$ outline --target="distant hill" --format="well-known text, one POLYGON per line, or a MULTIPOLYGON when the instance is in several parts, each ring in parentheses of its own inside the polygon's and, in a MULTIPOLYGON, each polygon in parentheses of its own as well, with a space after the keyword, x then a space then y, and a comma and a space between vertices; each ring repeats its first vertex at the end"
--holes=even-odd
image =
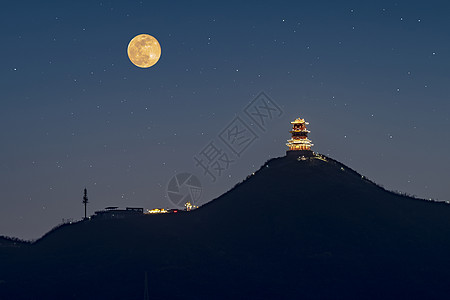
POLYGON ((25 245, 30 243, 28 243, 26 242, 16 238, 12 238, 3 236, 0 236, 0 248, 3 247, 17 247, 25 245))
POLYGON ((144 273, 148 273, 148 288, 151 299, 444 299, 450 295, 450 207, 446 204, 411 198, 387 191, 340 163, 327 157, 315 157, 302 160, 296 154, 270 160, 242 183, 218 198, 191 212, 145 216, 116 220, 91 220, 61 226, 31 245, 14 248, 0 248, 0 299, 142 299, 144 294, 144 273))

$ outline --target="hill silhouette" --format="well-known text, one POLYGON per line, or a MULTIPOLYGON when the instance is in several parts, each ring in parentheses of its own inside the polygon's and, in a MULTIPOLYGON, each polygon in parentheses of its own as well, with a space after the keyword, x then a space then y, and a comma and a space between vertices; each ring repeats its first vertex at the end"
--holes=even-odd
POLYGON ((0 247, 0 299, 142 299, 144 292, 144 273, 148 273, 148 288, 151 299, 399 299, 441 299, 450 296, 450 208, 447 204, 416 199, 386 191, 341 163, 326 157, 314 157, 301 160, 295 154, 270 160, 251 176, 228 192, 198 209, 190 212, 144 216, 115 220, 88 220, 59 227, 32 244, 22 244, 18 247, 0 247))

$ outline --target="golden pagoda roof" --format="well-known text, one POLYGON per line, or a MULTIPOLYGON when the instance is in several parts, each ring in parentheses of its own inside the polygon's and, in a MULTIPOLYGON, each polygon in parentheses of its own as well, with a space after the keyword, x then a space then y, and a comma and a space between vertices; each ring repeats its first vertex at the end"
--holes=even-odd
POLYGON ((303 124, 308 125, 310 124, 303 119, 299 118, 298 118, 294 121, 290 123, 293 124, 303 124))

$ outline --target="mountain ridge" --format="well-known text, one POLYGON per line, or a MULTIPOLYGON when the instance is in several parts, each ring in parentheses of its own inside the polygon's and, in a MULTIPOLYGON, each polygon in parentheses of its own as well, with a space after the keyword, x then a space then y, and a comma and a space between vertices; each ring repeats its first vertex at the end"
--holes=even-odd
MULTIPOLYGON (((155 299, 271 299, 304 298, 313 299, 336 298, 364 298, 368 299, 406 297, 440 298, 450 292, 445 282, 434 279, 450 277, 450 259, 446 255, 450 249, 450 210, 447 204, 417 199, 387 191, 353 170, 334 160, 324 156, 304 157, 292 154, 269 160, 260 169, 226 193, 196 210, 175 214, 147 216, 118 220, 93 220, 65 225, 47 234, 32 245, 9 252, 9 261, 0 249, 0 279, 6 295, 25 283, 34 287, 34 292, 51 299, 63 296, 67 299, 89 298, 95 295, 106 295, 111 298, 140 297, 143 287, 142 279, 145 271, 149 273, 151 293, 155 299), (95 282, 88 292, 74 287, 95 282), (14 271, 5 272, 8 267, 14 271)), ((29 298, 30 294, 25 291, 16 299, 29 298)))

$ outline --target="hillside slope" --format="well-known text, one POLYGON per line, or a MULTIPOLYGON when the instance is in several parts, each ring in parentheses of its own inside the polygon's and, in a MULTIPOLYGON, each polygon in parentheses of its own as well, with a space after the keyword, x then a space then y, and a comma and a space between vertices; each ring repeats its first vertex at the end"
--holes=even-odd
POLYGON ((450 294, 448 279, 450 275, 450 209, 449 205, 405 197, 386 191, 340 163, 330 159, 317 159, 299 160, 293 155, 269 160, 260 170, 227 193, 194 211, 184 213, 146 216, 120 220, 92 220, 64 226, 48 234, 32 245, 7 252, 0 250, 0 299, 11 297, 15 299, 142 299, 144 291, 144 272, 148 273, 148 283, 151 299, 392 299, 441 299, 450 294))

